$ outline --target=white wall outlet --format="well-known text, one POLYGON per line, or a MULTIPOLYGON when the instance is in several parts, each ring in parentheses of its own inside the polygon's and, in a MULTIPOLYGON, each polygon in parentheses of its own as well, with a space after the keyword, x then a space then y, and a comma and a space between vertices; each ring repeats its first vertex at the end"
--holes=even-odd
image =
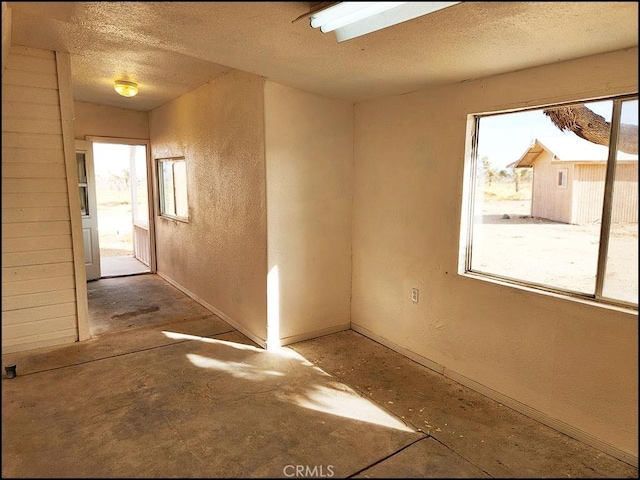
POLYGON ((414 303, 418 303, 419 299, 419 290, 415 288, 413 288, 411 292, 411 298, 414 303))

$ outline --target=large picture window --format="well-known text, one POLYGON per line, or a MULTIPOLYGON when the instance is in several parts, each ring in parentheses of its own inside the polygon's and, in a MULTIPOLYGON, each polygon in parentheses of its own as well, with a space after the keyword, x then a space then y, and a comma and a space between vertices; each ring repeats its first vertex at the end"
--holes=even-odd
POLYGON ((186 171, 186 163, 183 157, 178 159, 161 159, 157 160, 159 189, 160 211, 161 215, 184 221, 188 220, 187 184, 186 171))
POLYGON ((638 304, 638 97, 634 96, 565 105, 558 105, 532 110, 475 116, 469 198, 469 220, 463 233, 466 242, 464 271, 528 286, 636 308, 638 304))

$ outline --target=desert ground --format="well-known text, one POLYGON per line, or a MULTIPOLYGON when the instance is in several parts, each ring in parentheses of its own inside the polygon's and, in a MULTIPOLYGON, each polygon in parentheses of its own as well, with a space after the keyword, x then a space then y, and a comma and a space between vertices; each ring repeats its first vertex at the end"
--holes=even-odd
MULTIPOLYGON (((552 286, 561 289, 590 294, 594 293, 600 235, 600 224, 570 225, 530 216, 530 184, 524 186, 517 194, 512 184, 497 184, 488 189, 475 216, 473 236, 472 269, 501 276, 552 286)), ((638 302, 638 224, 612 224, 603 294, 608 297, 634 303, 638 302)))

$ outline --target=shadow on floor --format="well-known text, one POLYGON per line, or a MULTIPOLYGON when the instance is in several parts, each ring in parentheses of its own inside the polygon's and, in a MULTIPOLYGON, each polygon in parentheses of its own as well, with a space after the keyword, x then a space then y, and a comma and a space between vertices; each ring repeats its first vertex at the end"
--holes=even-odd
POLYGON ((92 340, 3 356, 3 361, 17 363, 18 376, 2 382, 2 477, 280 477, 367 478, 484 477, 638 477, 637 469, 557 432, 464 387, 351 330, 303 342, 268 352, 154 274, 101 280, 88 283, 92 340))

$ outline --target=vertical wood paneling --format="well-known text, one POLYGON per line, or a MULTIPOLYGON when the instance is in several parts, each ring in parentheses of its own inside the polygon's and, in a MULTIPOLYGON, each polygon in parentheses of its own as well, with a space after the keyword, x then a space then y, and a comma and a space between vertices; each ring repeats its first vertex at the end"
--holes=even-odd
POLYGON ((619 163, 616 168, 616 173, 613 196, 612 219, 612 223, 638 223, 638 204, 639 200, 638 187, 638 163, 636 162, 631 164, 619 163))
MULTIPOLYGON (((606 166, 602 164, 593 165, 587 164, 577 164, 576 169, 576 181, 574 186, 573 205, 573 223, 580 224, 587 224, 601 221, 602 214, 606 166)), ((612 223, 638 223, 638 163, 621 163, 617 165, 613 192, 612 223)))
POLYGON ((606 171, 606 167, 604 164, 596 165, 588 165, 582 164, 576 166, 576 170, 575 193, 573 197, 574 218, 572 223, 579 224, 587 224, 601 221, 604 195, 604 186, 606 171))
POLYGON ((149 230, 143 227, 134 224, 134 256, 146 265, 149 266, 151 261, 150 248, 149 230))
MULTIPOLYGON (((564 162, 551 162, 551 156, 544 152, 535 164, 532 205, 532 216, 571 224, 588 224, 601 221, 603 204, 604 186, 606 167, 603 163, 595 164, 564 162), (559 188, 558 183, 558 174, 561 169, 567 169, 567 188, 559 188)), ((638 223, 638 166, 637 162, 619 163, 616 169, 612 217, 612 223, 638 223)))
POLYGON ((65 165, 63 127, 58 84, 59 72, 54 52, 22 47, 11 47, 2 81, 2 207, 2 343, 3 353, 74 341, 78 338, 76 290, 69 205, 68 169, 65 165))

